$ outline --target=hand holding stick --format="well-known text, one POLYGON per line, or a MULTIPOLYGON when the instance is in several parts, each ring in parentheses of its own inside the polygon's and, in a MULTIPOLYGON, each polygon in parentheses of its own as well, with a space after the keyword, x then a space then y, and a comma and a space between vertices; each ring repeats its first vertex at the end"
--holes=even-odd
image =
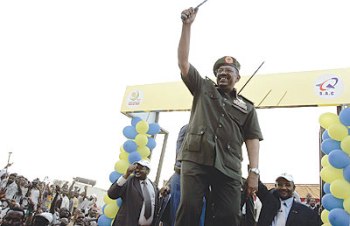
POLYGON ((205 0, 202 2, 194 8, 191 7, 191 8, 187 10, 184 10, 181 14, 181 18, 184 22, 187 19, 189 19, 192 13, 190 9, 194 9, 193 10, 193 12, 196 13, 201 5, 202 5, 206 2, 208 1, 206 0, 205 0))

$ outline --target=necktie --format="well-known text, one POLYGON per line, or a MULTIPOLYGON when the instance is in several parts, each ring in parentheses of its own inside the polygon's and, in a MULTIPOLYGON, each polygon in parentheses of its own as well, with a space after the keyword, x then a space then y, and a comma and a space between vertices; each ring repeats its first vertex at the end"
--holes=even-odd
POLYGON ((278 213, 277 214, 276 218, 276 222, 275 226, 285 226, 286 222, 285 207, 286 205, 287 207, 286 203, 283 202, 283 207, 281 204, 281 207, 278 213))
POLYGON ((143 190, 142 188, 143 195, 145 206, 144 216, 146 220, 151 216, 152 209, 151 204, 151 199, 150 194, 147 187, 147 182, 145 181, 142 182, 143 186, 143 190))

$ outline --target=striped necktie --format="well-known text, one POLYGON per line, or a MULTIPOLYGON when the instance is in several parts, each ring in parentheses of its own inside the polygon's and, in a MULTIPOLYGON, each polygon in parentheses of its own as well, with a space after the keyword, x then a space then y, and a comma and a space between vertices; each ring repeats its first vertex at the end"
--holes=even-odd
POLYGON ((143 189, 142 189, 145 206, 145 208, 144 215, 145 219, 149 219, 149 218, 151 215, 152 210, 151 203, 151 199, 150 194, 147 187, 147 182, 145 181, 142 182, 143 186, 143 189))

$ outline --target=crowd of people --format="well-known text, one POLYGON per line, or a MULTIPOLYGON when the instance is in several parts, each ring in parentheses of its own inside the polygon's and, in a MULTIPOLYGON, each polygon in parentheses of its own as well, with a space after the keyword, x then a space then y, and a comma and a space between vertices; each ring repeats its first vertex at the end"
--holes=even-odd
POLYGON ((41 181, 37 178, 31 181, 24 176, 16 173, 9 173, 9 169, 10 163, 0 171, 0 224, 3 226, 9 226, 13 225, 22 226, 33 226, 60 225, 64 226, 68 225, 72 225, 92 226, 97 225, 98 218, 101 213, 101 209, 97 204, 97 196, 93 194, 87 197, 87 184, 83 189, 77 186, 75 179, 69 184, 68 182, 56 181, 51 185, 49 182, 41 181), (13 224, 16 220, 18 224, 13 224))

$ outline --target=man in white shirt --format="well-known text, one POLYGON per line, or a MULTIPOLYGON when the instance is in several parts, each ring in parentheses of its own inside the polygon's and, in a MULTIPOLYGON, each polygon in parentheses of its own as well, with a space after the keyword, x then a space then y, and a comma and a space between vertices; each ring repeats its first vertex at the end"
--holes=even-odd
POLYGON ((140 160, 129 166, 125 175, 119 178, 116 182, 112 184, 108 191, 108 196, 112 199, 122 198, 122 205, 121 205, 113 223, 113 226, 155 226, 156 216, 158 210, 158 188, 147 176, 150 171, 150 164, 149 160, 140 160))

